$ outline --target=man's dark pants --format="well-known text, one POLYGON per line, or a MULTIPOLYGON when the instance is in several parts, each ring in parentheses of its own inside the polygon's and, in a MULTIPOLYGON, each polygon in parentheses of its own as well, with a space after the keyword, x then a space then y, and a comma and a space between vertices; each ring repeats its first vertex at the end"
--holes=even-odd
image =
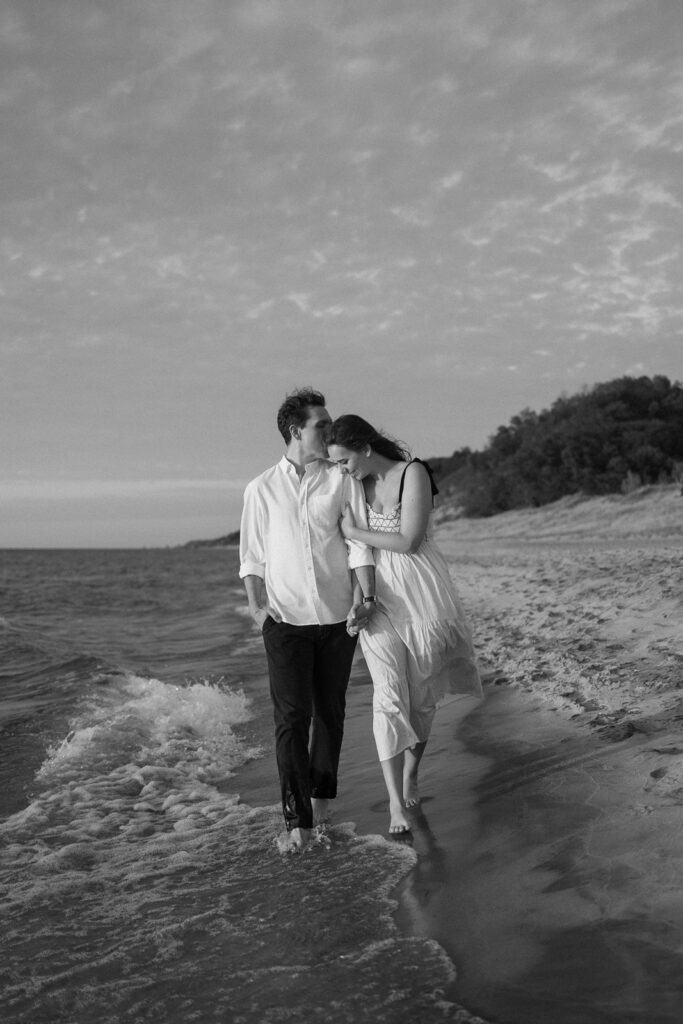
POLYGON ((311 797, 332 799, 337 795, 337 772, 343 735, 346 693, 357 638, 347 635, 345 622, 328 625, 295 626, 269 618, 264 621, 263 634, 269 669, 271 697, 274 709, 276 756, 280 780, 284 818, 287 829, 313 827, 311 797))

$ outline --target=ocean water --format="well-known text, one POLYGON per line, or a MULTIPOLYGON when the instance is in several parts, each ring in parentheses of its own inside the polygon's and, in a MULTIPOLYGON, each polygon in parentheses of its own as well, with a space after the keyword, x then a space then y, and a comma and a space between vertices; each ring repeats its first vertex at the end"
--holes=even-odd
POLYGON ((3 1024, 120 1024, 124 1022, 257 1024, 297 1020, 382 1024, 477 1020, 445 998, 455 968, 436 942, 401 935, 392 920, 394 888, 416 866, 414 849, 378 836, 360 834, 345 822, 322 828, 304 855, 282 855, 276 842, 283 832, 279 807, 254 805, 240 785, 240 769, 262 758, 273 737, 262 644, 248 617, 234 549, 162 549, 126 551, 5 551, 0 553, 0 1014, 3 1024))

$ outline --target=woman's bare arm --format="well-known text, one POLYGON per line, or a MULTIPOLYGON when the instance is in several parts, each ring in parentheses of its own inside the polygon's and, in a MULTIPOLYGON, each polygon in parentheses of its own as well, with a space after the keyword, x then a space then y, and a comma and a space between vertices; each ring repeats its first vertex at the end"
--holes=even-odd
POLYGON ((341 524, 342 531, 347 539, 356 540, 379 549, 409 554, 417 551, 425 536, 432 507, 432 493, 430 477, 426 469, 418 462, 410 463, 405 471, 403 492, 401 500, 401 514, 400 529, 398 533, 390 533, 366 530, 357 526, 351 510, 346 511, 341 524))

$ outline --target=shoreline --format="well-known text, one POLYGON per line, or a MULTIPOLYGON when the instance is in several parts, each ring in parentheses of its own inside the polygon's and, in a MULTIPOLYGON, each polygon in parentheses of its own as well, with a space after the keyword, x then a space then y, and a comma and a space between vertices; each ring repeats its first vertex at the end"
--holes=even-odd
MULTIPOLYGON (((559 502, 557 506, 496 517, 496 521, 443 523, 437 535, 469 615, 485 683, 486 700, 465 714, 453 706, 439 709, 421 773, 423 812, 413 816, 418 863, 397 889, 396 923, 403 932, 437 940, 460 972, 447 997, 496 1024, 574 1024, 579 1019, 604 1024, 678 1024, 683 998, 683 905, 679 882, 682 864, 680 814, 683 803, 683 640, 680 580, 683 569, 683 504, 677 488, 665 487, 627 496, 559 502), (564 532, 569 512, 574 516, 572 536, 564 532)), ((377 814, 357 816, 364 831, 378 822, 377 814)))
MULTIPOLYGON (((575 1024, 578 1019, 605 1024, 678 1024, 683 997, 680 949, 683 944, 683 902, 679 897, 680 806, 658 790, 665 778, 652 778, 664 765, 683 763, 683 736, 635 732, 622 739, 610 739, 589 723, 587 715, 575 716, 518 687, 488 679, 484 702, 459 697, 439 709, 421 773, 422 806, 409 814, 413 828, 409 842, 418 860, 392 892, 394 922, 401 935, 436 941, 456 967, 456 979, 444 989, 444 997, 480 1020, 497 1024, 575 1024)), ((371 733, 372 694, 362 659, 358 657, 349 692, 346 733, 340 768, 340 793, 334 808, 334 824, 353 825, 357 834, 388 837, 388 803, 371 733)), ((241 792, 248 803, 275 804, 278 798, 274 757, 269 749, 264 758, 241 771, 241 792)))
POLYGON ((638 733, 615 743, 547 708, 543 701, 509 688, 489 692, 485 701, 465 717, 441 724, 452 730, 447 755, 435 744, 435 761, 424 773, 425 812, 414 816, 418 864, 398 886, 396 922, 403 933, 436 939, 455 965, 458 975, 446 997, 495 1024, 573 1024, 580 1019, 596 1024, 673 1024, 679 1020, 683 994, 682 972, 683 907, 680 895, 680 807, 658 792, 652 766, 672 759, 669 735, 655 741, 638 733))
MULTIPOLYGON (((488 524, 489 536, 467 533, 483 529, 481 522, 442 524, 437 534, 468 613, 485 684, 485 701, 459 698, 439 709, 421 771, 422 808, 410 812, 417 863, 394 890, 394 922, 403 935, 436 940, 459 972, 444 997, 495 1024, 678 1024, 683 1003, 683 900, 680 891, 683 784, 683 646, 680 581, 683 564, 680 535, 654 536, 649 526, 661 520, 661 501, 683 517, 683 502, 666 489, 640 498, 641 532, 621 535, 613 522, 607 532, 588 529, 564 542, 552 508, 528 511, 522 542, 510 535, 510 524, 488 524)), ((335 823, 353 822, 358 833, 388 836, 388 802, 373 742, 371 724, 372 691, 362 658, 358 653, 350 685, 335 823)), ((278 798, 274 760, 270 751, 251 777, 263 780, 262 792, 242 789, 246 801, 273 802, 278 798)), ((604 499, 592 499, 581 513, 593 525, 604 499)))
MULTIPOLYGON (((623 498, 593 499, 496 517, 497 522, 463 521, 443 525, 437 536, 467 608, 486 685, 486 700, 454 727, 449 760, 480 758, 481 774, 470 779, 468 797, 457 788, 452 810, 467 808, 463 830, 471 847, 461 854, 457 830, 442 810, 437 817, 439 838, 448 851, 439 873, 430 872, 427 858, 398 889, 400 926, 436 937, 461 972, 449 997, 499 1024, 569 1024, 581 1019, 596 1024, 675 1024, 683 1004, 683 909, 679 881, 682 864, 680 814, 683 803, 683 645, 681 593, 683 501, 670 486, 623 498), (564 529, 569 504, 575 505, 574 535, 567 539, 564 529)), ((441 757, 438 784, 453 777, 453 764, 441 757)), ((424 805, 435 832, 438 801, 424 805)), ((427 793, 430 767, 428 746, 423 779, 427 793)))

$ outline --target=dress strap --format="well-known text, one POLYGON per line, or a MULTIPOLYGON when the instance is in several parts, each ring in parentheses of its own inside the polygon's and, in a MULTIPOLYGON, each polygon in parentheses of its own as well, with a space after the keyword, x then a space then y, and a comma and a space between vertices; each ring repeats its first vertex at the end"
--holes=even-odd
POLYGON ((398 500, 399 504, 401 503, 404 484, 404 479, 408 466, 414 463, 418 463, 423 466, 428 473, 431 487, 432 499, 440 492, 434 480, 433 471, 427 462, 417 458, 413 458, 405 467, 401 476, 398 500))

